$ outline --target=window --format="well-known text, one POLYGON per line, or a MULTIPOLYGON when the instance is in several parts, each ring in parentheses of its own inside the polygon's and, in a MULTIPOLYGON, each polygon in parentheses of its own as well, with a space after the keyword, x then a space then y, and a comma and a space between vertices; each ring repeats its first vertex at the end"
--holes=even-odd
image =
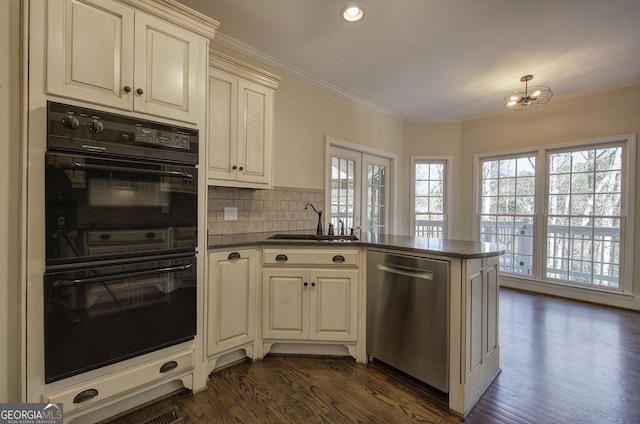
POLYGON ((414 236, 437 238, 448 238, 448 194, 448 176, 447 171, 448 159, 416 158, 412 156, 413 181, 412 212, 412 230, 414 236))
POLYGON ((333 223, 336 235, 343 225, 347 235, 352 227, 357 235, 362 227, 369 233, 383 234, 388 232, 390 216, 389 203, 389 198, 391 179, 391 158, 358 150, 363 147, 346 142, 340 142, 349 148, 336 145, 338 140, 332 139, 328 143, 330 169, 327 193, 328 213, 326 218, 328 223, 333 223))
POLYGON ((535 190, 535 165, 536 157, 531 155, 483 161, 480 216, 480 241, 500 243, 506 247, 506 253, 500 257, 500 267, 503 272, 531 275, 532 270, 533 248, 533 233, 535 190))
POLYGON ((546 278, 618 288, 620 271, 620 244, 622 212, 622 146, 607 147, 552 153, 548 155, 549 174, 548 179, 548 212, 546 225, 547 247, 546 278))
POLYGON ((479 240, 500 243, 506 247, 506 254, 501 257, 500 268, 504 274, 525 275, 550 282, 617 291, 630 290, 633 252, 632 237, 624 237, 633 229, 632 212, 634 200, 633 184, 635 171, 631 158, 635 159, 635 136, 628 136, 621 139, 604 140, 587 144, 538 150, 534 152, 505 156, 480 158, 478 232, 479 240))
POLYGON ((341 228, 339 224, 341 220, 345 228, 355 228, 354 220, 356 207, 356 190, 355 186, 356 182, 356 160, 344 157, 332 156, 331 177, 331 192, 330 215, 330 220, 337 228, 341 228))

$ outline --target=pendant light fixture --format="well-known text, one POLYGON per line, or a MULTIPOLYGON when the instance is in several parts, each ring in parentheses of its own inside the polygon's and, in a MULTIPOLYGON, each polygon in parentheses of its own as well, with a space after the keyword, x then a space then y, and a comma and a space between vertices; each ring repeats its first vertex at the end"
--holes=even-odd
POLYGON ((534 108, 546 104, 551 100, 553 93, 549 87, 545 86, 528 87, 528 82, 533 79, 533 75, 525 75, 519 80, 525 83, 525 87, 524 90, 516 90, 511 94, 507 94, 503 99, 503 107, 508 110, 521 110, 529 108, 534 108))

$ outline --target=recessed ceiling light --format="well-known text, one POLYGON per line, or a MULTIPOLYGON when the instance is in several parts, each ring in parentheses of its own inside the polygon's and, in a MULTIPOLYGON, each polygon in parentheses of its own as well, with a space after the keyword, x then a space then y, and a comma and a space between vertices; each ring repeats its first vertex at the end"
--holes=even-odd
POLYGON ((341 15, 343 19, 349 22, 356 22, 360 20, 364 17, 364 11, 360 6, 350 5, 345 7, 341 11, 341 15))

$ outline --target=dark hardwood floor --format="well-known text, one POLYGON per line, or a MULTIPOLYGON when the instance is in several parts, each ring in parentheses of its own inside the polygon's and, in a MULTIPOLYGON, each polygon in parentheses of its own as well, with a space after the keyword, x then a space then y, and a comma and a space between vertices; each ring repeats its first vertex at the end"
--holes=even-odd
MULTIPOLYGON (((640 423, 640 313, 502 289, 500 297, 500 315, 501 373, 465 420, 447 410, 446 397, 380 364, 357 365, 352 359, 278 356, 269 356, 262 362, 244 362, 213 373, 208 382, 208 389, 195 395, 183 392, 111 420, 111 424, 142 423, 176 406, 185 423, 457 423, 582 423, 640 423)), ((151 423, 170 423, 158 420, 151 423)))
POLYGON ((466 421, 473 423, 640 423, 640 313, 502 289, 500 297, 500 315, 501 373, 478 403, 466 421))

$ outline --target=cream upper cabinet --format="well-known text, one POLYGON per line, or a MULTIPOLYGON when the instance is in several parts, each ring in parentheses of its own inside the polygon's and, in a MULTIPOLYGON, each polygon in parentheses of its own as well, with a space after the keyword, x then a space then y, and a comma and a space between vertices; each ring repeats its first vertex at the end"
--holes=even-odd
POLYGON ((50 0, 47 6, 47 62, 46 87, 48 93, 65 97, 75 98, 130 111, 133 106, 132 94, 124 92, 124 86, 133 87, 134 25, 134 10, 129 7, 110 0, 93 0, 89 2, 82 2, 71 0, 50 0))
POLYGON ((208 104, 207 159, 207 172, 208 184, 213 185, 252 188, 271 188, 273 175, 274 101, 274 94, 279 82, 279 77, 214 51, 210 56, 208 104))
POLYGON ((47 6, 47 53, 46 90, 48 94, 128 111, 132 111, 197 125, 203 98, 198 92, 206 87, 206 75, 208 38, 186 28, 112 0, 49 0, 47 6))
POLYGON ((134 110, 151 115, 162 116, 187 122, 197 123, 198 82, 199 74, 204 74, 204 69, 199 70, 200 59, 199 54, 200 37, 157 18, 138 13, 136 17, 133 92, 133 104, 134 110))

